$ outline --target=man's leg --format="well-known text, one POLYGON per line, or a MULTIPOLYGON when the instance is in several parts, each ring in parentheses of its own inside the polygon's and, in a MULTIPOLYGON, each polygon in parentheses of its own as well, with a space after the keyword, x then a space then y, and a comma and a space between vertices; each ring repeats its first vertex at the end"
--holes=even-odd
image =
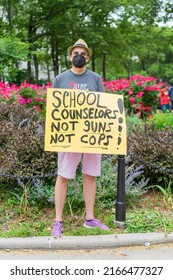
POLYGON ((93 228, 97 227, 101 229, 102 230, 109 230, 109 228, 100 221, 94 218, 94 209, 96 194, 96 177, 84 174, 83 175, 83 188, 84 196, 86 207, 86 215, 84 223, 84 227, 89 228, 93 228))
POLYGON ((86 175, 88 174, 83 174, 83 190, 85 203, 86 209, 86 219, 89 220, 94 218, 94 209, 96 194, 96 178, 94 176, 86 175))
POLYGON ((63 210, 64 208, 67 193, 68 185, 68 179, 76 178, 75 177, 76 169, 81 157, 81 153, 69 153, 59 152, 58 155, 58 175, 55 186, 55 203, 56 217, 56 221, 62 221, 63 210))
POLYGON ((68 179, 65 178, 59 175, 58 175, 55 186, 55 201, 56 219, 54 220, 58 221, 62 221, 62 217, 65 203, 67 193, 68 185, 68 179))

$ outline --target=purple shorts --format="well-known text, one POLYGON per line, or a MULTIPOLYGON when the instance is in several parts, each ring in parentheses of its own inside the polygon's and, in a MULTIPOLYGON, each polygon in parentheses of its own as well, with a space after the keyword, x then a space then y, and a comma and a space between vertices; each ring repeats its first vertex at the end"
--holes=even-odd
POLYGON ((86 154, 79 153, 63 152, 59 152, 58 155, 58 174, 65 178, 70 179, 74 179, 76 174, 77 167, 80 161, 82 162, 82 173, 85 174, 92 176, 100 176, 101 170, 101 154, 94 154, 84 153, 86 154))

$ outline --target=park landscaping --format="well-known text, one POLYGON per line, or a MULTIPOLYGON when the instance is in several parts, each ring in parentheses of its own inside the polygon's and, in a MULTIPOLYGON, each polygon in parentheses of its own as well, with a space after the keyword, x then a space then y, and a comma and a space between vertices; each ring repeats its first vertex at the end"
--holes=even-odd
MULTIPOLYGON (((154 77, 144 77, 139 74, 127 79, 116 80, 107 82, 103 81, 106 92, 123 94, 127 115, 127 125, 128 151, 126 159, 126 228, 119 228, 114 224, 117 180, 117 155, 104 155, 102 162, 102 176, 98 178, 97 187, 96 216, 108 225, 111 229, 111 233, 161 231, 166 234, 173 230, 173 200, 172 196, 173 182, 173 135, 173 114, 169 112, 163 114, 158 109, 158 97, 160 88, 164 87, 164 83, 158 83, 154 77)), ((57 164, 57 153, 49 153, 44 151, 44 134, 45 118, 46 90, 51 84, 43 86, 33 85, 24 82, 19 86, 7 84, 0 82, 0 109, 1 113, 0 120, 0 191, 1 195, 0 214, 1 237, 25 236, 37 236, 50 235, 54 217, 54 187, 57 164)), ((82 191, 82 175, 79 167, 75 181, 70 181, 64 216, 66 217, 64 222, 65 234, 70 235, 101 234, 100 229, 89 230, 82 227, 85 212, 82 191)))

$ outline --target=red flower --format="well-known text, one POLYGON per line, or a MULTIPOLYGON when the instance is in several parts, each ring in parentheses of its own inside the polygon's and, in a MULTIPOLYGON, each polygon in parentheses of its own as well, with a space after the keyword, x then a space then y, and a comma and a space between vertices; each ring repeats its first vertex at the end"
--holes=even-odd
POLYGON ((140 99, 143 95, 145 93, 143 92, 138 92, 137 95, 140 99))
POLYGON ((129 101, 133 104, 134 104, 136 100, 135 97, 134 98, 133 96, 129 98, 129 101))

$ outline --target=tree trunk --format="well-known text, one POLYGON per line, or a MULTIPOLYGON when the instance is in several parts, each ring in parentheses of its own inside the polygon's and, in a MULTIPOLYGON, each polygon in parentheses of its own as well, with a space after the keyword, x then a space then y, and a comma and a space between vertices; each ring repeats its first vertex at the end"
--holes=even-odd
POLYGON ((56 73, 59 74, 59 50, 58 41, 56 38, 55 45, 55 59, 56 73))
POLYGON ((49 61, 49 49, 47 45, 46 52, 46 62, 47 76, 47 80, 50 81, 50 74, 49 61))
POLYGON ((55 50, 54 42, 54 38, 51 42, 51 53, 53 66, 54 76, 58 75, 57 74, 56 69, 55 57, 55 53, 54 48, 55 50))
POLYGON ((10 27, 10 31, 12 28, 12 23, 11 10, 11 0, 8 0, 7 3, 7 14, 8 22, 10 27))
POLYGON ((92 71, 95 71, 95 56, 93 52, 92 57, 92 71))
POLYGON ((32 54, 31 56, 32 46, 32 41, 31 37, 32 38, 34 33, 33 28, 34 28, 33 25, 33 17, 31 13, 30 15, 28 25, 28 34, 29 50, 28 59, 29 59, 27 63, 27 80, 30 84, 32 80, 32 71, 31 62, 32 54))
POLYGON ((33 57, 34 58, 34 62, 35 74, 35 80, 38 85, 39 75, 39 66, 37 56, 35 53, 33 57))
POLYGON ((31 72, 32 72, 31 67, 31 53, 30 51, 28 55, 27 68, 27 82, 30 83, 31 83, 31 75, 32 77, 31 72))
POLYGON ((106 52, 103 52, 103 78, 106 82, 106 52))
POLYGON ((58 53, 58 41, 56 40, 55 42, 54 38, 51 45, 51 53, 53 65, 54 75, 56 76, 59 72, 59 68, 58 53))
POLYGON ((66 69, 70 68, 68 66, 67 55, 65 52, 64 56, 66 68, 66 69))

